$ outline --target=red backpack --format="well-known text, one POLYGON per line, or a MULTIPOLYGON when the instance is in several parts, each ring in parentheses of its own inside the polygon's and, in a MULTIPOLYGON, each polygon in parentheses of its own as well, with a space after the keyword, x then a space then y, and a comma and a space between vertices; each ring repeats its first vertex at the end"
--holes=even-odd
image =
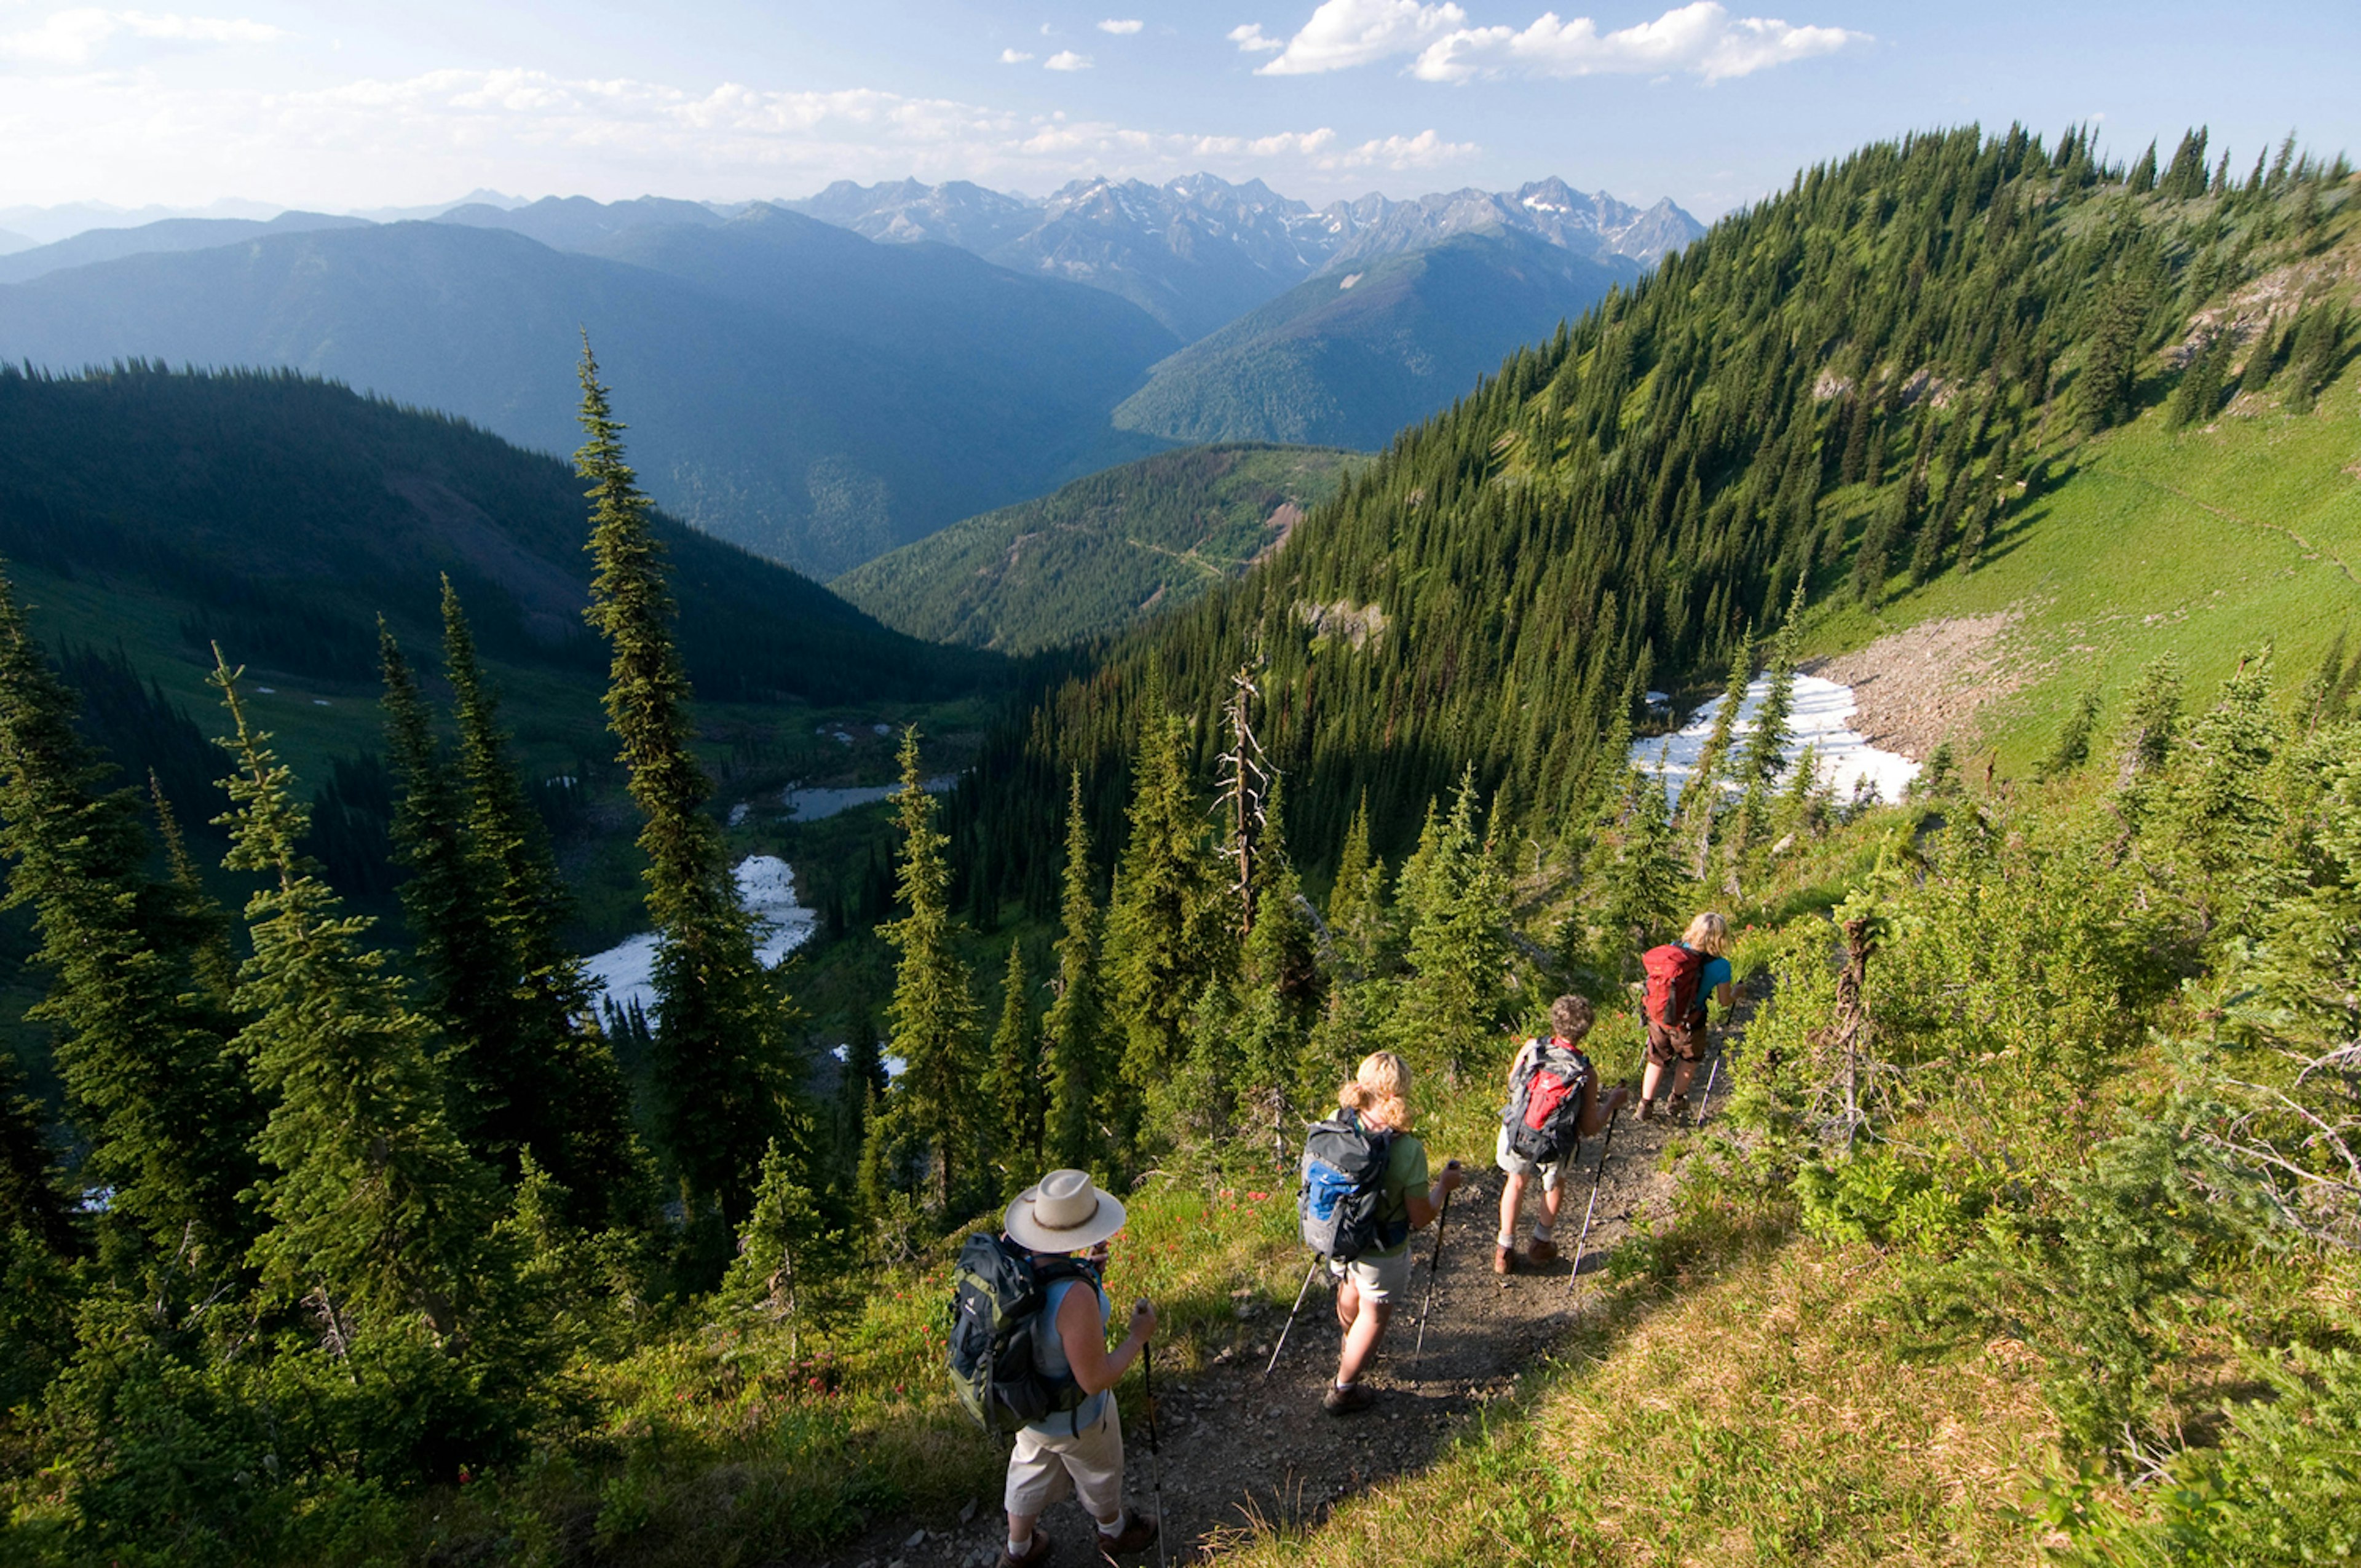
POLYGON ((1532 1042, 1533 1047, 1511 1088, 1510 1102, 1502 1113, 1510 1149, 1522 1157, 1543 1164, 1563 1159, 1579 1139, 1578 1127, 1585 1087, 1594 1073, 1589 1061, 1576 1049, 1553 1037, 1532 1042))
POLYGON ((1663 945, 1646 951, 1642 959, 1646 978, 1644 1004, 1648 1020, 1671 1029, 1691 1029, 1706 1012, 1702 981, 1707 959, 1704 954, 1677 943, 1663 945))

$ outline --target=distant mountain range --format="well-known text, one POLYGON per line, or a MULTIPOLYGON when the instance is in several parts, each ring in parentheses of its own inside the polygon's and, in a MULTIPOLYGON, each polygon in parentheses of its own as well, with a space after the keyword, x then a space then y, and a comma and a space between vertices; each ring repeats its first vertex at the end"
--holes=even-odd
POLYGON ((1075 181, 1039 204, 962 181, 929 186, 910 181, 863 187, 841 181, 810 199, 783 204, 886 243, 942 243, 969 250, 1012 269, 1062 278, 1123 295, 1189 342, 1203 336, 1317 273, 1343 269, 1367 258, 1426 247, 1470 232, 1523 232, 1592 260, 1620 257, 1646 265, 1705 233, 1702 224, 1666 199, 1643 211, 1602 192, 1588 196, 1554 177, 1510 192, 1466 190, 1396 202, 1377 193, 1318 209, 1274 193, 1258 180, 1236 185, 1200 173, 1155 186, 1137 181, 1075 181))
MULTIPOLYGON (((520 444, 559 455, 575 445, 573 362, 587 328, 611 377, 650 491, 678 517, 775 560, 829 577, 948 525, 1177 442, 1280 439, 1373 447, 1447 403, 1476 375, 1702 230, 1669 201, 1644 211, 1549 180, 1508 193, 1465 191, 1400 202, 1374 195, 1322 208, 1202 173, 1167 182, 1077 181, 1040 203, 969 184, 837 186, 797 204, 512 198, 488 191, 414 222, 284 211, 274 216, 173 216, 127 227, 111 208, 82 211, 96 226, 0 257, 0 358, 70 371, 118 361, 288 367, 470 420, 520 444)), ((48 225, 14 231, 39 239, 71 210, 7 209, 48 225)))
POLYGON ((1018 654, 1123 629, 1150 615, 1172 610, 1234 576, 1279 546, 1308 510, 1334 496, 1349 474, 1370 459, 1317 446, 1211 445, 1162 454, 1079 479, 1043 498, 968 520, 856 568, 829 587, 884 622, 916 636, 1018 654))
MULTIPOLYGON (((610 377, 645 481, 661 503, 710 533, 826 576, 983 509, 1013 501, 1160 444, 1111 431, 1107 414, 1178 342, 1126 302, 1058 280, 1022 277, 948 247, 879 247, 836 227, 768 205, 683 224, 669 203, 620 225, 566 203, 541 203, 511 214, 486 207, 462 220, 257 233, 243 224, 211 248, 143 254, 62 269, 0 289, 0 358, 67 369, 137 357, 179 365, 286 367, 468 419, 521 444, 560 455, 577 444, 574 363, 587 328, 610 377), (555 248, 517 231, 533 228, 606 253, 555 248)), ((113 230, 68 244, 115 244, 113 230)))
POLYGON ((1117 427, 1182 442, 1267 441, 1374 449, 1450 404, 1519 346, 1543 338, 1642 269, 1638 261, 1618 255, 1589 258, 1524 230, 1464 230, 1424 248, 1361 253, 1369 258, 1318 274, 1157 366, 1148 384, 1115 410, 1117 427))

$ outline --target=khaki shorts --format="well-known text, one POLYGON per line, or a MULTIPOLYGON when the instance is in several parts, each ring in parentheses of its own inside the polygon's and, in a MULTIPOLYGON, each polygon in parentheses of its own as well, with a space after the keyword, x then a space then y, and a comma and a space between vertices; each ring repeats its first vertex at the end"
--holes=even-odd
POLYGON ((1671 1066, 1675 1060, 1695 1066, 1701 1058, 1708 1031, 1702 1021, 1691 1028, 1674 1028, 1651 1021, 1648 1025, 1646 1059, 1649 1064, 1660 1067, 1671 1066))
POLYGON ((1044 1435, 1028 1428, 1019 1429, 1008 1467, 1005 1497, 1005 1509, 1013 1514, 1036 1517, 1071 1493, 1077 1496, 1085 1510, 1100 1521, 1115 1519, 1123 1508, 1124 1450, 1118 1407, 1111 1390, 1100 1423, 1076 1435, 1044 1435))
POLYGON ((1508 1175, 1530 1177, 1538 1170, 1544 1191, 1555 1191, 1560 1187, 1565 1168, 1572 1158, 1574 1150, 1558 1161, 1536 1162, 1515 1152, 1510 1146, 1508 1128, 1504 1125, 1499 1130, 1496 1146, 1496 1166, 1508 1175))
POLYGON ((1329 1269, 1333 1278, 1351 1280, 1364 1301, 1382 1305, 1409 1291, 1412 1267, 1412 1250, 1406 1243, 1400 1251, 1389 1255, 1365 1255, 1345 1264, 1330 1259, 1329 1269))

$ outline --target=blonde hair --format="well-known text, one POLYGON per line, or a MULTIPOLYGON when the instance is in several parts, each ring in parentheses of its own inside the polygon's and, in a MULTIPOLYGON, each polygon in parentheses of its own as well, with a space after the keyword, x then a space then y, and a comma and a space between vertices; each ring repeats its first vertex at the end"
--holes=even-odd
POLYGON ((1384 1130, 1401 1132, 1409 1130, 1410 1115, 1407 1096, 1411 1080, 1411 1071, 1400 1057, 1388 1050, 1370 1054, 1360 1062, 1355 1080, 1340 1087, 1337 1098, 1340 1107, 1357 1112, 1365 1122, 1384 1130))
POLYGON ((1728 932, 1726 919, 1719 913, 1706 912, 1696 916, 1689 925, 1682 938, 1683 945, 1713 957, 1725 956, 1728 945, 1728 932))

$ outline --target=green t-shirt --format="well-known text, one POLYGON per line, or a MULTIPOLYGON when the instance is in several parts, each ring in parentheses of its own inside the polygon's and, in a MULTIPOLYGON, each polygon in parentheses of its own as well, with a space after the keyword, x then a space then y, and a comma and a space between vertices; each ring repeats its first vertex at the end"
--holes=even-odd
MULTIPOLYGON (((1428 1157, 1422 1141, 1413 1134, 1400 1134, 1391 1139, 1379 1221, 1380 1235, 1396 1229, 1407 1232, 1409 1216, 1408 1198, 1411 1193, 1425 1194, 1430 1189, 1428 1157)), ((1364 1256, 1397 1256, 1410 1245, 1407 1233, 1402 1240, 1389 1246, 1372 1247, 1364 1256)))

